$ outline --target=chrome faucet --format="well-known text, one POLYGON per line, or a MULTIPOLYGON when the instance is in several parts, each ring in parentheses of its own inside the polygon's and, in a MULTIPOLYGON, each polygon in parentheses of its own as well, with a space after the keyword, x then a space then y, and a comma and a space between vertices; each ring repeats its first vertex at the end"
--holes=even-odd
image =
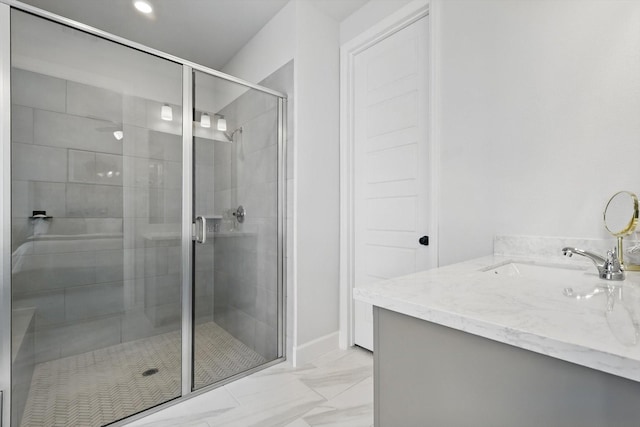
POLYGON ((564 255, 570 257, 574 254, 583 256, 591 260, 597 268, 601 279, 621 281, 625 279, 625 272, 620 262, 616 248, 607 252, 606 258, 588 251, 586 251, 576 248, 566 247, 562 249, 564 255))

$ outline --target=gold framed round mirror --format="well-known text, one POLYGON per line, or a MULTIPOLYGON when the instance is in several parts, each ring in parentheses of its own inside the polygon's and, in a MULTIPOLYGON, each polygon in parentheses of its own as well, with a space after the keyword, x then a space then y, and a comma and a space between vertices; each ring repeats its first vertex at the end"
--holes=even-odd
POLYGON ((639 205, 637 196, 633 193, 626 191, 620 191, 612 196, 606 205, 603 216, 605 227, 613 236, 618 237, 624 236, 632 233, 635 229, 637 225, 639 213, 639 205))
POLYGON ((633 193, 628 191, 621 191, 614 194, 609 200, 606 206, 603 214, 604 224, 608 232, 618 239, 618 254, 621 265, 623 263, 623 237, 632 234, 637 227, 639 214, 639 204, 637 196, 633 193))

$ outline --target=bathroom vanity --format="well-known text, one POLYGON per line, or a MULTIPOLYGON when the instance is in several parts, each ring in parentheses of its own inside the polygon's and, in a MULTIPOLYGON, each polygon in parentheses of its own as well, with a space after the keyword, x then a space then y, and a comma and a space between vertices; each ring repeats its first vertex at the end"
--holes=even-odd
POLYGON ((356 288, 354 298, 374 305, 374 401, 376 426, 581 426, 640 426, 640 346, 638 342, 638 320, 640 313, 640 273, 628 271, 626 280, 614 283, 600 279, 594 265, 563 257, 558 246, 557 255, 544 258, 495 255, 356 288))

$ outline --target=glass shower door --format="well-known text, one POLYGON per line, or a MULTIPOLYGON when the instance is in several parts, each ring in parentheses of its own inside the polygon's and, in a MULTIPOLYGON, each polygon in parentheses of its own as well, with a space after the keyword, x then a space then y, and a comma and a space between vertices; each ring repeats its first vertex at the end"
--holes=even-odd
POLYGON ((194 245, 194 275, 193 388, 197 389, 237 375, 274 360, 282 356, 280 328, 281 324, 278 279, 278 97, 200 72, 194 72, 194 213, 197 233, 194 245))
POLYGON ((182 69, 180 65, 14 9, 11 14, 12 42, 12 326, 12 426, 74 425, 100 426, 181 396, 181 249, 180 226, 182 219, 182 69))
POLYGON ((126 46, 97 31, 76 28, 66 20, 46 19, 11 8, 11 186, 11 426, 69 425, 98 426, 109 424, 203 388, 236 378, 284 358, 283 234, 284 214, 284 99, 275 91, 243 83, 214 71, 189 65, 126 46), (193 243, 192 222, 197 225, 193 243))

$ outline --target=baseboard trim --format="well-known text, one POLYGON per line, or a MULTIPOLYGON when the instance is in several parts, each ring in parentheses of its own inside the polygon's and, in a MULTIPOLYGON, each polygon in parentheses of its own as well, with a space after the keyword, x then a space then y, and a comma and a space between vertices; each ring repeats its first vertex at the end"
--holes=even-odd
POLYGON ((301 366, 329 352, 339 348, 339 331, 334 332, 323 336, 298 346, 295 350, 296 355, 295 360, 295 366, 301 366))

